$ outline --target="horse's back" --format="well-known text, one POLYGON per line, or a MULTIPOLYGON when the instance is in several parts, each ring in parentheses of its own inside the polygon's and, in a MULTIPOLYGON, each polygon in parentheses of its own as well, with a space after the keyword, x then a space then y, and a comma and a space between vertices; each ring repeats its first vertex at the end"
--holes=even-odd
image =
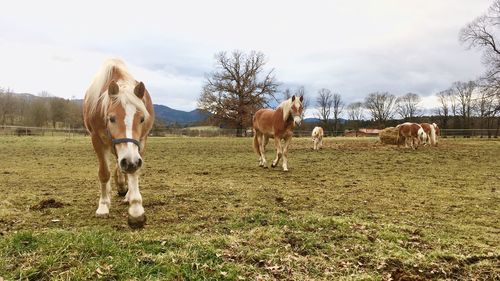
POLYGON ((254 114, 253 121, 253 128, 257 131, 261 133, 268 134, 272 134, 273 132, 273 122, 274 118, 275 110, 269 109, 260 109, 254 114))

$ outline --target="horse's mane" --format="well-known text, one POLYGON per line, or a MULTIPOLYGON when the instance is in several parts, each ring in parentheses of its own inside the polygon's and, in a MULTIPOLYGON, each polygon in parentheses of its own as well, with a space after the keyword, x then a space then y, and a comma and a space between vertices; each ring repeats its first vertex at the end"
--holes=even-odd
POLYGON ((283 121, 286 121, 289 117, 292 105, 292 99, 290 98, 281 103, 277 108, 281 108, 283 112, 283 121))
POLYGON ((134 94, 134 89, 137 84, 137 82, 128 71, 123 61, 116 59, 108 59, 94 77, 91 84, 86 93, 85 100, 90 114, 94 114, 100 110, 105 118, 107 114, 107 108, 111 105, 120 103, 123 107, 127 104, 132 104, 140 111, 144 113, 146 120, 149 116, 149 113, 143 101, 134 94), (107 87, 113 79, 118 85, 120 89, 119 94, 115 97, 111 98, 108 94, 107 87))

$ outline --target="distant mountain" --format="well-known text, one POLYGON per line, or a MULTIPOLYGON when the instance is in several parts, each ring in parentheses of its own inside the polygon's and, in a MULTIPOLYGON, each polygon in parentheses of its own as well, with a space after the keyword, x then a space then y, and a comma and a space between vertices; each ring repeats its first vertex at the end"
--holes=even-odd
POLYGON ((183 125, 187 125, 198 122, 203 121, 208 117, 207 114, 198 109, 193 110, 188 112, 174 109, 167 106, 162 105, 154 104, 154 108, 155 112, 157 118, 167 123, 177 123, 183 125))

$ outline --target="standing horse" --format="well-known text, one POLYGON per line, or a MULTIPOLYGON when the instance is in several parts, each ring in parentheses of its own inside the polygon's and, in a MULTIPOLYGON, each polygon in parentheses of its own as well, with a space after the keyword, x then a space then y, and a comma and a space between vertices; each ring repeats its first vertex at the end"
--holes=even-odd
POLYGON ((139 190, 139 171, 143 164, 143 158, 147 136, 152 127, 154 119, 153 105, 150 96, 143 83, 135 80, 127 70, 123 62, 116 59, 107 60, 94 78, 85 95, 83 109, 84 123, 91 137, 93 147, 99 162, 99 176, 101 191, 98 208, 96 212, 96 217, 108 217, 111 200, 110 195, 111 190, 110 177, 110 156, 113 155, 117 164, 114 173, 114 177, 118 190, 118 194, 125 197, 124 201, 129 202, 128 217, 128 224, 133 228, 140 228, 144 226, 146 218, 142 204, 142 197, 139 190))
POLYGON ((419 144, 423 143, 427 137, 426 133, 424 131, 420 125, 415 123, 411 123, 407 122, 407 123, 400 124, 396 126, 398 133, 397 140, 398 148, 400 144, 399 141, 400 137, 404 138, 405 142, 405 147, 408 147, 408 140, 412 141, 411 142, 411 146, 412 150, 417 148, 419 144))
POLYGON ((420 125, 424 131, 426 133, 427 137, 425 140, 425 144, 430 143, 430 145, 435 146, 437 145, 436 131, 436 127, 434 125, 438 126, 434 123, 433 124, 425 123, 421 123, 420 125))
POLYGON ((441 136, 440 129, 436 123, 434 123, 430 124, 434 127, 435 133, 435 139, 434 141, 436 147, 438 143, 438 136, 441 136))
POLYGON ((278 106, 276 110, 268 109, 261 109, 256 112, 253 118, 253 125, 254 135, 253 146, 255 151, 259 156, 259 166, 267 168, 267 162, 265 158, 265 148, 270 138, 274 138, 276 150, 276 158, 272 163, 272 167, 277 166, 280 159, 283 157, 283 162, 282 166, 284 171, 288 171, 288 147, 292 139, 294 127, 300 125, 302 120, 303 104, 303 97, 297 98, 293 95, 290 99, 284 101, 278 106), (284 145, 281 144, 281 140, 284 140, 284 145))
POLYGON ((324 131, 322 127, 317 126, 313 129, 312 133, 313 149, 314 150, 318 150, 322 148, 322 139, 324 135, 324 131))

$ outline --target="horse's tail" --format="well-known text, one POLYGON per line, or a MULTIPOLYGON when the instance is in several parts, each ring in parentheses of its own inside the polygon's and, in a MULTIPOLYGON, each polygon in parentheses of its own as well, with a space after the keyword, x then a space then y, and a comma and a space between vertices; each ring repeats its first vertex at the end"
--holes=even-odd
POLYGON ((256 130, 254 129, 253 146, 254 150, 259 156, 261 155, 260 151, 260 147, 258 138, 256 130))
POLYGON ((429 127, 431 128, 430 133, 430 137, 429 135, 430 141, 431 146, 435 146, 436 144, 436 132, 434 124, 433 124, 429 127))
POLYGON ((401 129, 399 125, 396 127, 397 131, 397 136, 396 141, 398 148, 400 145, 400 129, 401 129))

